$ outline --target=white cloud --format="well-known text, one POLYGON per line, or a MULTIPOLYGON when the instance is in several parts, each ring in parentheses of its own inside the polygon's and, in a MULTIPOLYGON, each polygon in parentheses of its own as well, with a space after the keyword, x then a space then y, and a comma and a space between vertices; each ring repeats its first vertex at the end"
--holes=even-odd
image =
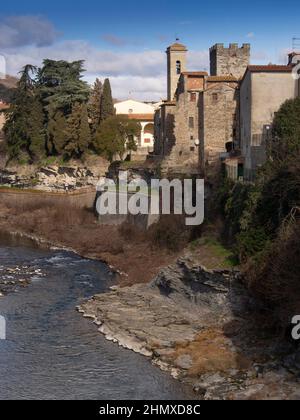
POLYGON ((188 53, 187 62, 188 70, 193 71, 208 71, 209 73, 209 53, 206 49, 202 51, 189 51, 188 53))
MULTIPOLYGON (((165 75, 159 75, 155 77, 129 76, 116 76, 110 77, 110 80, 114 97, 121 100, 131 98, 141 100, 154 101, 158 101, 166 98, 167 81, 165 75)), ((92 84, 96 78, 92 75, 87 76, 87 81, 92 84)), ((97 75, 97 77, 104 79, 105 75, 97 75)))
MULTIPOLYGON (((113 93, 116 98, 122 99, 128 97, 130 91, 132 95, 138 99, 149 100, 158 100, 166 96, 166 56, 164 52, 156 50, 150 50, 139 52, 133 52, 119 53, 97 49, 84 41, 65 41, 46 47, 39 48, 31 46, 20 48, 6 49, 4 54, 7 64, 7 74, 16 75, 24 65, 29 63, 35 65, 40 66, 44 58, 72 61, 81 59, 85 60, 85 64, 86 72, 85 79, 92 83, 96 77, 104 78, 109 77, 112 83, 113 93)), ((208 70, 208 53, 203 51, 192 51, 188 53, 188 70, 208 70)))
POLYGON ((0 22, 0 31, 1 35, 0 40, 0 48, 4 48, 19 47, 27 45, 45 46, 50 45, 56 40, 59 34, 55 29, 51 22, 40 16, 34 16, 28 15, 26 16, 11 16, 6 18, 0 22))
POLYGON ((291 48, 287 48, 289 47, 285 48, 281 50, 280 51, 278 55, 278 60, 280 64, 287 64, 288 60, 288 54, 291 53, 291 48))
MULTIPOLYGON (((166 77, 166 55, 164 50, 142 50, 138 52, 119 52, 99 49, 82 40, 56 41, 57 33, 49 22, 39 17, 23 17, 9 18, 0 25, 0 32, 5 25, 4 35, 0 40, 0 52, 6 59, 7 73, 15 76, 26 63, 40 66, 45 58, 70 61, 79 60, 85 60, 85 79, 92 83, 96 77, 102 78, 109 77, 111 81, 114 97, 120 99, 128 97, 130 91, 132 97, 143 100, 158 100, 166 97, 166 77), (22 42, 19 37, 28 28, 28 32, 22 42)), ((188 70, 208 70, 208 51, 189 51, 188 56, 188 70)), ((119 40, 109 40, 114 42, 119 40)))
POLYGON ((265 63, 270 60, 270 58, 269 54, 265 51, 257 50, 253 50, 255 51, 251 52, 251 61, 255 63, 256 61, 260 62, 264 62, 265 63))
POLYGON ((246 36, 247 38, 251 38, 250 39, 255 37, 255 33, 253 32, 249 32, 246 36))
POLYGON ((154 50, 150 50, 139 52, 132 52, 120 53, 104 50, 100 50, 83 41, 64 41, 53 45, 49 47, 42 47, 38 48, 31 46, 20 48, 12 48, 3 50, 3 54, 6 55, 8 71, 15 74, 23 64, 30 63, 39 66, 44 58, 69 61, 82 59, 86 61, 85 66, 88 73, 95 73, 104 74, 108 76, 131 75, 151 76, 160 74, 165 64, 165 57, 163 52, 154 50))

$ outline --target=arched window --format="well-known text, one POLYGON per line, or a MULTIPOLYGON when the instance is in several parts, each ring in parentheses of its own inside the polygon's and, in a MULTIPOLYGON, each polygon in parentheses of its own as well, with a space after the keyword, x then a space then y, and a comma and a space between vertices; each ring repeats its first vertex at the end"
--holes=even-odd
POLYGON ((181 72, 181 63, 182 62, 178 61, 176 63, 176 70, 177 74, 179 74, 180 76, 181 72))

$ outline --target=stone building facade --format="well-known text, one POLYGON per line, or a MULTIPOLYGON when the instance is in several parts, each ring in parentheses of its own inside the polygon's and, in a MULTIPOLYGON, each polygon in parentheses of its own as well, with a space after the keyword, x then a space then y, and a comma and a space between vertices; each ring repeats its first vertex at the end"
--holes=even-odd
POLYGON ((292 71, 293 67, 289 65, 284 66, 274 65, 266 66, 248 66, 247 70, 241 82, 240 95, 241 152, 244 159, 244 178, 250 182, 254 179, 257 169, 266 162, 266 150, 268 139, 272 132, 272 122, 275 114, 286 100, 294 98, 298 96, 299 81, 292 78, 292 71))
POLYGON ((190 72, 184 71, 178 76, 178 51, 184 64, 187 47, 176 43, 176 48, 168 47, 168 85, 173 87, 168 93, 172 100, 166 102, 157 112, 155 120, 155 154, 160 156, 164 172, 176 172, 208 174, 223 162, 229 176, 234 179, 253 180, 258 169, 266 160, 268 139, 272 132, 271 125, 275 114, 286 100, 300 96, 300 79, 295 77, 295 69, 300 75, 300 53, 292 52, 289 56, 288 64, 283 66, 276 65, 260 66, 250 65, 250 44, 244 44, 240 47, 236 44, 230 44, 228 48, 221 44, 216 44, 210 50, 210 76, 204 72, 190 72), (174 95, 175 84, 177 79, 177 87, 174 95))
POLYGON ((167 162, 168 169, 176 168, 175 172, 182 172, 199 173, 199 140, 200 136, 199 113, 199 98, 204 89, 206 72, 184 72, 180 77, 176 94, 176 104, 174 134, 176 140, 167 162))
POLYGON ((163 157, 162 168, 163 172, 186 173, 199 173, 199 101, 200 95, 204 88, 206 72, 183 72, 180 77, 175 96, 175 101, 166 103, 161 107, 160 114, 161 125, 156 138, 156 144, 161 144, 160 150, 163 157))
POLYGON ((172 149, 175 144, 175 121, 176 105, 176 101, 164 101, 158 109, 156 110, 154 120, 154 136, 155 140, 154 145, 154 154, 157 156, 165 156, 169 155, 172 149))
POLYGON ((212 76, 206 78, 205 84, 205 88, 201 94, 199 103, 200 125, 199 129, 200 135, 199 155, 200 167, 204 172, 207 167, 213 164, 220 161, 220 154, 230 152, 239 145, 239 80, 232 76, 212 76))
POLYGON ((232 43, 228 47, 224 47, 224 44, 216 44, 210 48, 210 72, 211 76, 233 76, 237 78, 242 78, 244 74, 246 69, 250 62, 250 44, 244 44, 239 48, 238 44, 232 43))
MULTIPOLYGON (((224 62, 227 57, 230 62, 226 67, 233 73, 244 73, 249 62, 250 47, 246 44, 239 48, 234 43, 227 49, 222 44, 222 48, 214 46, 211 50, 211 59, 216 62, 214 74, 210 76, 205 72, 191 72, 183 71, 178 78, 173 102, 168 101, 157 111, 155 119, 155 154, 162 156, 162 168, 164 172, 175 172, 194 173, 205 172, 207 166, 219 161, 220 155, 239 143, 239 78, 230 74, 222 74, 225 68, 224 62), (238 70, 234 65, 236 58, 233 51, 239 56, 238 70), (223 62, 223 67, 218 64, 223 62)), ((178 54, 170 46, 167 51, 168 55, 168 63, 173 63, 173 69, 168 65, 168 85, 174 78, 174 69, 177 70, 178 54)), ((177 43, 175 48, 180 50, 182 58, 188 52, 185 46, 179 47, 177 43)))

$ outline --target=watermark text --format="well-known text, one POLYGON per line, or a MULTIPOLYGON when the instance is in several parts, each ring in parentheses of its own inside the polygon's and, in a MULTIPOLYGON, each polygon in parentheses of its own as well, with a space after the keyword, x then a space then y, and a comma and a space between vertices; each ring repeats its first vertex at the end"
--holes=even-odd
POLYGON ((182 180, 178 179, 153 179, 148 183, 142 179, 136 179, 130 182, 128 173, 125 171, 120 173, 116 182, 112 179, 106 178, 102 178, 97 187, 99 194, 96 204, 97 211, 100 216, 111 215, 169 215, 173 214, 178 215, 186 215, 185 222, 187 226, 197 226, 202 224, 204 220, 204 179, 186 179, 182 180))
POLYGON ((2 316, 0 316, 0 340, 6 340, 6 321, 4 317, 2 316))
POLYGON ((292 330, 292 337, 294 341, 300 340, 300 315, 297 315, 293 317, 292 321, 292 325, 294 325, 294 328, 292 330))

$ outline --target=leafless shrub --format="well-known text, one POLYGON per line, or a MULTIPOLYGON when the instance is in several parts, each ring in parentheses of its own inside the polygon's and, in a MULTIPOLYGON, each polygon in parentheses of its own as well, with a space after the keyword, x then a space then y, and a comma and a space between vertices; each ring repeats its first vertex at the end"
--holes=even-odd
POLYGON ((119 228, 119 232, 122 238, 126 240, 135 241, 146 240, 146 236, 147 236, 146 232, 140 229, 133 224, 128 222, 124 222, 119 228))
POLYGON ((23 215, 24 219, 31 223, 38 223, 43 220, 47 220, 50 227, 54 227, 58 225, 62 225, 66 226, 83 224, 94 219, 92 213, 86 208, 75 207, 68 199, 67 197, 53 196, 41 196, 33 194, 9 194, 3 196, 2 203, 7 207, 8 207, 13 215, 23 215))
POLYGON ((272 246, 259 261, 259 265, 253 261, 249 263, 245 270, 245 277, 249 288, 254 294, 265 302, 272 312, 272 316, 279 320, 280 324, 285 328, 289 325, 293 316, 300 313, 300 214, 299 209, 293 209, 290 215, 283 223, 277 239, 272 246))
POLYGON ((159 222, 151 227, 148 232, 148 238, 154 247, 155 246, 169 250, 175 252, 180 250, 184 248, 190 240, 192 233, 192 229, 186 226, 185 221, 185 216, 177 215, 165 215, 160 218, 159 222))

